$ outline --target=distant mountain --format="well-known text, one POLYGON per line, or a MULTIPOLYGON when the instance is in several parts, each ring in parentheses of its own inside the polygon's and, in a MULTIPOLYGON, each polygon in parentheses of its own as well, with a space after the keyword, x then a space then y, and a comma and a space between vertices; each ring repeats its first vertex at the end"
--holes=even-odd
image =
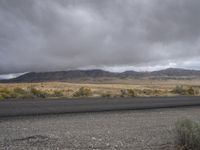
POLYGON ((119 73, 118 76, 122 78, 136 77, 140 77, 146 73, 142 72, 130 71, 124 71, 126 72, 119 73))
POLYGON ((168 68, 168 69, 157 71, 151 72, 151 75, 154 76, 169 76, 173 77, 174 76, 179 76, 177 77, 182 76, 200 76, 200 71, 198 70, 190 70, 175 68, 168 68))
POLYGON ((31 72, 18 77, 13 79, 7 80, 2 81, 4 82, 36 82, 53 81, 65 81, 81 79, 88 78, 93 78, 110 77, 114 77, 118 74, 101 70, 69 70, 71 71, 67 71, 51 72, 41 72, 35 73, 37 72, 31 72))
POLYGON ((200 71, 196 70, 191 70, 172 68, 171 68, 163 70, 150 72, 144 72, 128 71, 120 73, 115 73, 102 70, 72 70, 68 71, 50 72, 41 72, 35 73, 37 72, 32 72, 25 74, 13 79, 7 80, 1 80, 1 82, 38 82, 57 81, 72 81, 76 80, 95 79, 103 78, 114 79, 140 79, 144 78, 159 79, 183 79, 200 78, 200 71))

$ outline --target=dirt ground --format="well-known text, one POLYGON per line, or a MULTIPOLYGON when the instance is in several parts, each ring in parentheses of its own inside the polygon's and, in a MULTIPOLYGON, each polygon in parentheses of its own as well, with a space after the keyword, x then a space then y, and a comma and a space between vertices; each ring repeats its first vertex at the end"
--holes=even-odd
POLYGON ((4 150, 11 149, 21 150, 30 149, 30 150, 35 149, 50 149, 82 150, 103 150, 114 149, 119 150, 121 149, 128 150, 132 149, 137 150, 153 150, 162 149, 171 150, 175 149, 174 143, 175 141, 175 134, 174 130, 176 121, 183 118, 190 118, 191 120, 200 121, 200 107, 192 107, 190 108, 162 109, 151 110, 106 112, 96 113, 69 114, 59 115, 36 116, 9 118, 0 119, 0 149, 4 150))
POLYGON ((81 83, 77 82, 72 83, 64 82, 54 82, 32 83, 20 83, 0 84, 0 90, 1 88, 5 88, 12 89, 18 87, 26 90, 28 88, 35 88, 49 93, 53 93, 55 91, 61 91, 64 95, 66 97, 71 97, 80 87, 84 87, 89 88, 92 90, 92 96, 95 97, 101 96, 107 94, 111 95, 112 96, 119 95, 121 90, 126 89, 133 89, 137 95, 138 96, 173 96, 177 95, 171 92, 176 86, 184 86, 187 88, 191 87, 191 86, 196 88, 198 94, 199 92, 200 94, 200 80, 152 80, 146 79, 148 80, 121 80, 113 81, 107 84, 105 80, 104 82, 106 83, 90 83, 90 84, 82 82, 81 83))

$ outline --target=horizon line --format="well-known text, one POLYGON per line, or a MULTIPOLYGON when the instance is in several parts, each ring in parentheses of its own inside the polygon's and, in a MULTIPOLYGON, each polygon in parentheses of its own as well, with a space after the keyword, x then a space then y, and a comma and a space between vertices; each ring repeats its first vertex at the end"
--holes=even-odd
POLYGON ((149 73, 157 71, 160 71, 172 69, 182 70, 195 71, 200 71, 199 69, 190 69, 178 67, 179 68, 172 67, 168 67, 170 68, 159 69, 150 71, 146 70, 147 71, 143 70, 145 71, 139 71, 132 69, 128 70, 128 69, 124 71, 113 71, 106 69, 95 68, 81 69, 74 69, 64 70, 50 71, 46 71, 42 72, 40 71, 36 72, 38 71, 33 71, 21 73, 14 73, 4 74, 0 74, 0 80, 3 80, 16 78, 23 75, 30 73, 44 73, 59 72, 77 71, 91 71, 96 70, 108 72, 113 73, 122 73, 132 71, 132 72, 145 73, 149 73))

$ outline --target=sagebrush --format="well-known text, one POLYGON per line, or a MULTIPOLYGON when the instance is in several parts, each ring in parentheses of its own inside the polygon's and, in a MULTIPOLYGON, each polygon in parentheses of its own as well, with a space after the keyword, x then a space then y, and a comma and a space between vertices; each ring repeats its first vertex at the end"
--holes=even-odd
POLYGON ((199 150, 200 148, 200 124, 196 122, 192 121, 188 119, 182 119, 184 120, 179 120, 176 124, 176 131, 177 137, 176 141, 178 149, 181 150, 199 150))

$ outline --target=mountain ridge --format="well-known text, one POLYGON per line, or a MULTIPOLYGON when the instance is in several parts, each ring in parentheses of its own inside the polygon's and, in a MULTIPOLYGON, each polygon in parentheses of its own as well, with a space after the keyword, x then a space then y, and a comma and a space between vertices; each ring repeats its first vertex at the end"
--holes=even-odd
POLYGON ((5 80, 1 80, 0 82, 8 83, 11 82, 39 82, 58 81, 64 81, 79 80, 89 78, 95 79, 100 78, 112 78, 125 79, 129 78, 133 79, 137 78, 138 79, 146 78, 161 79, 173 79, 184 78, 200 77, 200 70, 193 70, 177 68, 168 68, 163 70, 147 72, 130 71, 126 71, 119 73, 107 71, 99 69, 83 70, 73 70, 65 71, 45 72, 31 72, 12 79, 5 80))

